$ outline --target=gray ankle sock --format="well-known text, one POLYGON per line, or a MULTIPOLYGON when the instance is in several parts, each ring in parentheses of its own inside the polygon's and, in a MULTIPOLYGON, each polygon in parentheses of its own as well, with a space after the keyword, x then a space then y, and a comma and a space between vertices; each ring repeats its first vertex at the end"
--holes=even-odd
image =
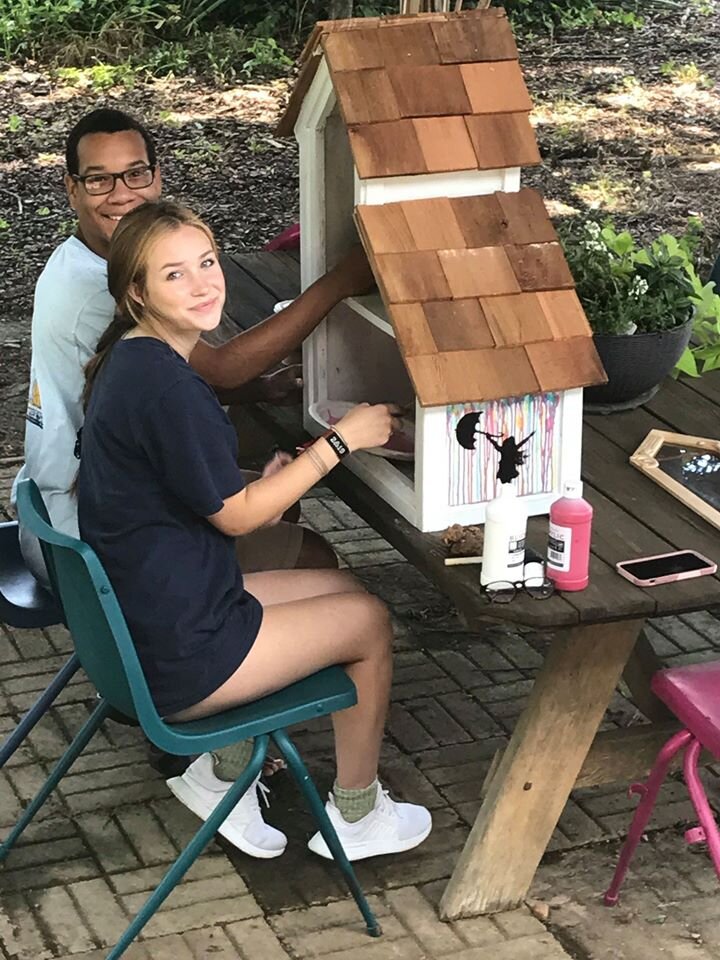
POLYGON ((214 773, 219 779, 230 782, 235 782, 249 762, 252 754, 254 741, 250 739, 213 751, 214 765, 214 773))
POLYGON ((376 802, 378 783, 377 778, 368 787, 360 789, 348 789, 340 788, 335 781, 332 791, 336 806, 344 820, 349 823, 357 822, 369 814, 374 808, 376 802))

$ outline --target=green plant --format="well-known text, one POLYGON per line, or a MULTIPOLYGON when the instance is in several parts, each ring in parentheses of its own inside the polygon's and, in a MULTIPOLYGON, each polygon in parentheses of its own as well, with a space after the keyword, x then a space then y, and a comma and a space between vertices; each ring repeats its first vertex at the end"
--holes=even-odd
POLYGON ((691 219, 684 234, 679 237, 664 233, 645 248, 638 246, 628 230, 617 232, 611 222, 600 223, 576 218, 560 224, 558 230, 570 268, 576 281, 577 291, 594 332, 605 334, 631 334, 670 330, 693 318, 693 341, 679 361, 677 370, 694 376, 720 367, 720 297, 715 292, 713 283, 703 284, 697 273, 695 258, 702 239, 702 226, 697 219, 691 219))
POLYGON ((86 67, 60 67, 55 70, 55 75, 68 85, 102 92, 116 86, 131 88, 134 84, 138 70, 128 63, 118 64, 103 64, 86 67))
POLYGON ((243 63, 242 71, 247 77, 257 72, 275 71, 292 65, 292 61, 273 38, 258 37, 251 41, 248 47, 249 58, 243 63))
POLYGON ((691 61, 683 64, 680 64, 673 60, 663 62, 660 67, 660 73, 665 77, 669 78, 672 82, 680 84, 693 85, 703 88, 710 88, 714 85, 712 80, 705 74, 700 69, 695 62, 691 61))

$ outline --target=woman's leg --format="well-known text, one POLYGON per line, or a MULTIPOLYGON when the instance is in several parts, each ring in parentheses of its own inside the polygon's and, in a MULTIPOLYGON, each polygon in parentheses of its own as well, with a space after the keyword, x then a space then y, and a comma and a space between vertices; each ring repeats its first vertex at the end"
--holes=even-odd
POLYGON ((351 592, 333 592, 349 578, 340 571, 280 571, 272 573, 247 576, 247 587, 266 605, 261 629, 249 654, 232 677, 209 697, 172 719, 187 720, 214 713, 268 694, 329 665, 342 664, 358 689, 358 705, 333 715, 337 763, 337 785, 345 789, 363 788, 374 782, 388 703, 392 669, 392 631, 388 613, 382 602, 357 587, 351 592), (312 589, 316 595, 280 602, 283 584, 291 597, 312 589))
POLYGON ((366 593, 365 588, 350 572, 333 569, 303 569, 293 570, 282 569, 270 571, 246 574, 244 581, 246 589, 259 600, 263 607, 303 599, 340 593, 366 593))

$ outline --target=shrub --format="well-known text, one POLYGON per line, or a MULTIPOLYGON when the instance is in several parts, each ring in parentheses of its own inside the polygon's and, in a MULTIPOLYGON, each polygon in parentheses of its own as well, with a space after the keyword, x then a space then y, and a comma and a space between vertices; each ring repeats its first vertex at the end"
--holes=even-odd
POLYGON ((575 218, 560 224, 558 231, 582 303, 593 331, 602 334, 627 334, 670 330, 693 318, 693 342, 678 363, 678 370, 694 376, 720 367, 720 296, 716 295, 714 282, 703 284, 698 275, 694 260, 702 239, 702 226, 697 219, 690 220, 686 232, 679 237, 664 233, 646 247, 639 247, 628 230, 617 232, 610 220, 602 224, 575 218))

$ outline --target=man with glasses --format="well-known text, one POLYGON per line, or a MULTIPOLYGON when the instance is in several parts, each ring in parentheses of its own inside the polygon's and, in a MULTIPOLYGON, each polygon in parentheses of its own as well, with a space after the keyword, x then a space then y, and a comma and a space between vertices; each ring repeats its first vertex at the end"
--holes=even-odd
MULTIPOLYGON (((67 139, 65 187, 78 222, 76 233, 54 250, 37 283, 33 310, 31 380, 25 439, 25 464, 20 476, 33 478, 41 490, 55 528, 77 537, 77 505, 71 490, 78 466, 79 444, 77 440, 83 419, 81 396, 84 379, 83 368, 113 316, 115 306, 107 288, 107 256, 113 232, 124 215, 137 206, 160 197, 163 182, 153 139, 141 123, 119 110, 99 108, 83 117, 72 129, 67 139)), ((373 279, 364 256, 355 252, 301 295, 289 308, 216 348, 200 341, 189 362, 218 392, 226 402, 239 399, 236 390, 250 384, 298 347, 337 301, 367 288, 373 279)), ((334 553, 322 537, 293 523, 282 523, 239 540, 238 553, 244 570, 337 565, 334 553)), ((38 543, 21 530, 21 544, 26 562, 40 580, 47 580, 38 543)), ((247 393, 247 399, 258 399, 258 393, 247 393)))

